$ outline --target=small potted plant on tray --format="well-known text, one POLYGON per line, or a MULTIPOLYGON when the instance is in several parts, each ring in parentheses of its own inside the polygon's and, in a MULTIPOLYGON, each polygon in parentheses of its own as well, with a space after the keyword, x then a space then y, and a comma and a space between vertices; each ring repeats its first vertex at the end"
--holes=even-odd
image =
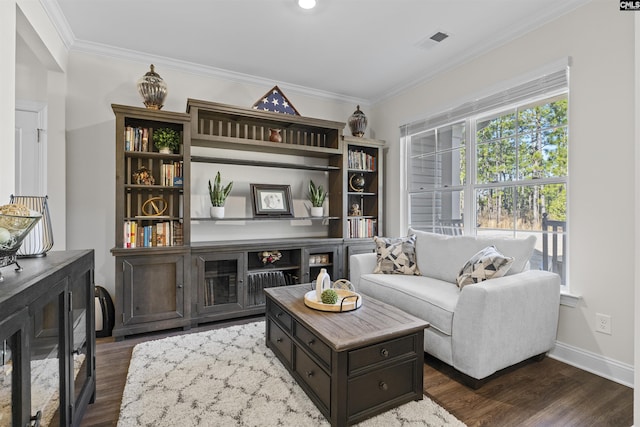
POLYGON ((211 204, 210 214, 212 218, 224 218, 224 205, 233 185, 232 181, 224 187, 222 186, 220 172, 218 171, 214 180, 213 187, 209 179, 208 185, 211 204))
POLYGON ((309 184, 307 197, 312 204, 311 213, 311 217, 322 217, 324 209, 323 206, 327 194, 322 185, 316 186, 314 182, 310 180, 309 184))
POLYGON ((153 139, 155 147, 162 153, 168 154, 172 153, 179 148, 180 142, 180 137, 179 132, 173 129, 169 128, 161 128, 153 131, 153 139))

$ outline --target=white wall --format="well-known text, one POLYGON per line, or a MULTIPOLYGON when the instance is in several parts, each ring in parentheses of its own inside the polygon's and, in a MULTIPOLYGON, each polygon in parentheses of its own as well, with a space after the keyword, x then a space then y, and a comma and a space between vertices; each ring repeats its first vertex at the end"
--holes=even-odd
POLYGON ((4 204, 15 189, 15 143, 15 76, 16 38, 16 6, 15 1, 1 1, 0 6, 0 59, 0 106, 0 145, 1 158, 3 165, 0 169, 0 203, 4 204))
MULTIPOLYGON (((17 40, 16 59, 15 95, 17 100, 21 101, 41 103, 47 105, 46 139, 47 143, 47 171, 46 182, 49 208, 54 239, 54 245, 52 250, 64 250, 66 246, 66 175, 59 172, 65 169, 65 129, 66 77, 63 72, 56 70, 49 70, 22 37, 18 36, 17 40)), ((1 194, 0 202, 4 203, 8 201, 8 195, 1 194)), ((17 194, 12 190, 10 194, 17 194)))
POLYGON ((595 1, 537 30, 411 90, 377 104, 374 108, 371 122, 375 123, 377 137, 389 141, 388 166, 386 200, 388 233, 396 235, 403 234, 406 222, 397 209, 391 208, 401 203, 399 191, 401 162, 398 126, 414 119, 452 107, 505 81, 516 79, 562 58, 571 57, 570 87, 569 238, 571 291, 583 297, 576 308, 561 307, 558 341, 607 363, 608 359, 630 372, 634 361, 633 334, 634 308, 634 225, 636 221, 634 201, 634 102, 632 86, 634 79, 634 29, 633 14, 620 12, 607 1, 595 1), (611 314, 613 334, 609 336, 594 332, 596 313, 611 314))
MULTIPOLYGON (((114 289, 114 261, 109 250, 114 247, 115 231, 115 121, 111 107, 112 103, 144 107, 135 85, 137 81, 148 69, 150 63, 129 61, 82 53, 72 52, 69 59, 68 72, 66 133, 67 143, 67 200, 68 248, 94 248, 96 252, 96 283, 103 284, 113 295, 114 289)), ((155 69, 168 84, 168 94, 163 110, 186 112, 187 99, 192 98, 234 105, 250 107, 276 84, 282 89, 301 115, 345 122, 356 107, 351 103, 297 93, 278 82, 269 85, 245 84, 179 71, 169 65, 155 62, 155 69)), ((291 184, 296 216, 304 216, 304 182, 299 179, 300 173, 285 170, 196 164, 192 175, 193 213, 198 216, 205 215, 207 182, 220 169, 224 182, 234 180, 234 189, 227 204, 228 216, 244 216, 251 212, 248 196, 249 183, 291 184)), ((192 241, 326 235, 326 227, 316 223, 285 223, 263 222, 215 225, 211 222, 195 224, 192 229, 192 241)), ((310 173, 304 176, 320 182, 327 179, 322 173, 310 173)))
POLYGON ((4 163, 0 169, 0 204, 8 202, 10 195, 15 193, 14 140, 16 97, 22 101, 42 101, 48 105, 47 141, 48 145, 47 156, 48 168, 47 181, 50 210, 55 242, 54 249, 59 250, 66 248, 65 179, 64 169, 65 143, 64 133, 65 123, 65 102, 66 82, 64 74, 67 57, 65 47, 39 2, 30 0, 5 0, 0 3, 0 81, 0 149, 4 163))
MULTIPOLYGON (((634 115, 636 118, 640 110, 640 14, 634 13, 635 46, 634 83, 634 89, 635 102, 634 115)), ((636 148, 635 153, 635 209, 636 215, 640 210, 640 150, 636 148)), ((635 332, 634 336, 635 362, 635 366, 640 365, 640 316, 636 315, 634 320, 635 332)), ((635 308, 640 307, 640 263, 635 262, 635 299, 634 297, 635 308)), ((634 390, 634 425, 640 425, 640 390, 637 386, 634 390)), ((640 248, 640 227, 636 226, 635 233, 635 250, 634 259, 638 260, 638 248, 640 248)), ((640 143, 640 120, 635 119, 635 144, 640 143)), ((635 369, 634 374, 634 384, 640 384, 640 369, 635 369)))

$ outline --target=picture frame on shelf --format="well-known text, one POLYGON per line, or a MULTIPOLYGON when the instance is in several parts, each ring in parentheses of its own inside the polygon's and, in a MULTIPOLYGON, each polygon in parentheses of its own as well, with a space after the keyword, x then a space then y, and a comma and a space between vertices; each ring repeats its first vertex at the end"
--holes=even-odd
POLYGON ((252 197, 252 205, 254 217, 293 217, 293 206, 292 202, 291 189, 290 185, 256 184, 250 184, 252 197))

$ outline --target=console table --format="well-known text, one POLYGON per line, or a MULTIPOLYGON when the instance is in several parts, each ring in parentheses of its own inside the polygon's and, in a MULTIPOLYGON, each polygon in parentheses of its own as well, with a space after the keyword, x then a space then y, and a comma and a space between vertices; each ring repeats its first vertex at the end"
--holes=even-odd
POLYGON ((409 401, 423 399, 423 349, 424 329, 429 326, 427 322, 412 316, 394 307, 369 297, 365 298, 361 307, 353 311, 338 313, 316 311, 306 306, 303 301, 304 294, 311 289, 309 284, 265 289, 267 299, 266 334, 266 344, 289 371, 325 417, 330 421, 332 426, 344 426, 356 423, 409 401))
POLYGON ((18 272, 8 266, 3 270, 4 282, 0 283, 0 425, 7 426, 46 425, 79 426, 86 407, 95 400, 96 381, 95 364, 94 250, 78 250, 74 251, 54 251, 41 258, 24 259, 20 261, 23 271, 18 272))

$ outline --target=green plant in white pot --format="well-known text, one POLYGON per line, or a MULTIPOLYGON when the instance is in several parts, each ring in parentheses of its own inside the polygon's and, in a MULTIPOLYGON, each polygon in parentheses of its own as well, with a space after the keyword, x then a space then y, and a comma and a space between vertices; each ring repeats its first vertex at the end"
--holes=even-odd
POLYGON ((173 129, 169 128, 160 128, 153 131, 153 141, 156 148, 162 153, 172 153, 179 148, 180 142, 180 136, 179 132, 173 129))
POLYGON ((213 187, 210 179, 208 185, 211 204, 210 214, 212 218, 224 218, 224 208, 226 200, 233 186, 233 181, 229 182, 226 186, 222 186, 220 172, 218 171, 214 180, 213 187))
POLYGON ((311 217, 322 217, 323 215, 324 209, 323 205, 327 194, 322 185, 316 186, 314 182, 310 179, 307 196, 312 205, 311 210, 311 217))

